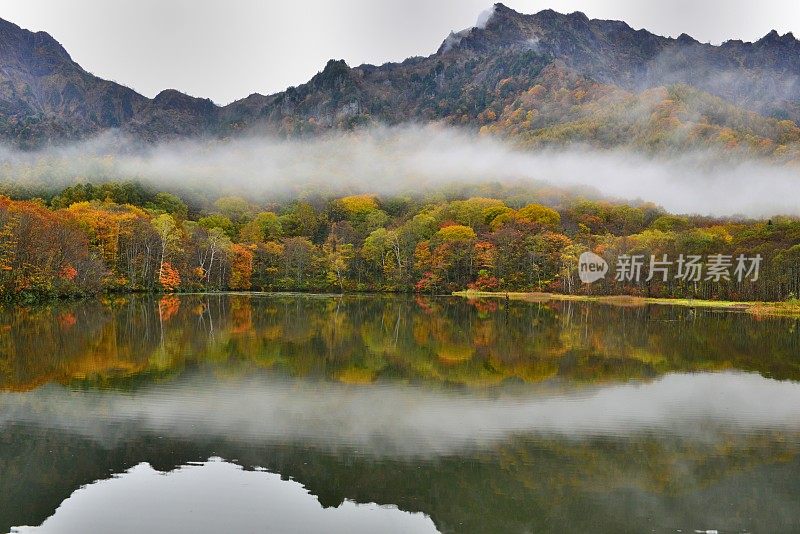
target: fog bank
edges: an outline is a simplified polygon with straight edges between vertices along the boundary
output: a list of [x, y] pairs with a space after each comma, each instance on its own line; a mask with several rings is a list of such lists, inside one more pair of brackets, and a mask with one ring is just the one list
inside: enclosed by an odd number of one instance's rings
[[672, 212], [712, 215], [770, 216], [780, 214], [800, 215], [800, 174], [797, 167], [729, 154], [698, 152], [673, 156], [650, 156], [623, 150], [605, 151], [584, 147], [522, 151], [500, 140], [441, 126], [404, 126], [331, 134], [310, 139], [281, 139], [266, 137], [250, 137], [227, 140], [172, 141], [152, 146], [141, 146], [115, 133], [72, 145], [30, 153], [0, 148], [0, 180], [30, 188], [59, 188], [81, 181], [137, 180], [159, 189], [203, 193], [209, 196], [237, 194], [257, 200], [311, 192], [338, 194], [365, 192], [384, 194], [414, 193], [454, 185], [464, 186], [494, 183], [514, 186], [544, 183], [617, 198], [654, 202]]

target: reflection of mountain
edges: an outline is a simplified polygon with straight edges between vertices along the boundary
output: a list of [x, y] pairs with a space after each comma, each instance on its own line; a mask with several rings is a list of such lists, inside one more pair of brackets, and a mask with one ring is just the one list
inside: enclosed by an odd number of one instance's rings
[[800, 486], [800, 465], [796, 443], [782, 435], [731, 436], [721, 442], [682, 442], [645, 436], [636, 439], [538, 440], [518, 438], [481, 453], [442, 457], [430, 462], [367, 458], [353, 451], [330, 453], [302, 446], [270, 446], [231, 437], [215, 439], [199, 436], [191, 440], [174, 439], [144, 432], [112, 445], [62, 432], [15, 424], [0, 433], [0, 491], [4, 497], [0, 510], [0, 531], [19, 524], [37, 525], [53, 513], [58, 505], [79, 487], [146, 461], [163, 472], [213, 456], [234, 459], [245, 467], [258, 466], [300, 482], [326, 506], [338, 506], [346, 499], [364, 503], [395, 504], [402, 510], [428, 513], [442, 532], [554, 532], [575, 531], [642, 532], [661, 529], [717, 528], [721, 531], [738, 531], [756, 526], [766, 532], [790, 532], [793, 526]]
[[509, 382], [575, 381], [593, 383], [646, 379], [677, 371], [741, 369], [780, 379], [800, 380], [800, 334], [793, 319], [756, 320], [749, 315], [664, 307], [620, 308], [598, 305], [570, 303], [531, 304], [522, 302], [467, 302], [449, 298], [359, 297], [314, 298], [299, 296], [170, 296], [163, 299], [129, 298], [107, 303], [88, 301], [29, 309], [16, 308], [0, 312], [0, 390], [28, 390], [50, 381], [97, 386], [132, 387], [138, 382], [179, 374], [189, 367], [202, 366], [237, 375], [254, 366], [293, 376], [317, 377], [352, 383], [399, 379], [455, 385], [483, 386]]

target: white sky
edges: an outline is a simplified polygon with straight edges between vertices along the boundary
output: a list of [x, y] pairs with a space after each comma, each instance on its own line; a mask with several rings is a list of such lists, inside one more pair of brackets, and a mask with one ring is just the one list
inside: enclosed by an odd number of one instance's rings
[[[31, 30], [45, 30], [63, 44], [77, 62], [96, 75], [123, 83], [150, 97], [169, 87], [223, 104], [255, 92], [269, 94], [306, 81], [331, 58], [343, 58], [352, 66], [364, 63], [378, 64], [433, 53], [450, 31], [472, 26], [480, 13], [489, 7], [493, 0], [285, 0], [281, 2], [252, 0], [0, 0], [0, 16]], [[508, 0], [503, 3], [525, 14], [549, 8], [565, 13], [580, 10], [592, 18], [622, 19], [632, 26], [675, 37], [685, 31], [699, 40], [718, 43], [730, 38], [755, 40], [774, 28], [782, 34], [793, 30], [800, 38], [800, 3], [796, 0], [679, 0], [663, 1], [633, 0]]]

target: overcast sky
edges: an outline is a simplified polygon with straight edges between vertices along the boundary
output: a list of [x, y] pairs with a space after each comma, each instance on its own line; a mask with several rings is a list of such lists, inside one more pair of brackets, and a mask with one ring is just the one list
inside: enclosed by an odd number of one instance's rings
[[[306, 81], [331, 58], [343, 58], [352, 66], [364, 63], [376, 64], [434, 52], [450, 30], [458, 30], [474, 25], [480, 13], [490, 7], [492, 0], [299, 0], [269, 1], [260, 0], [0, 0], [0, 16], [29, 29], [47, 31], [63, 44], [77, 62], [96, 75], [123, 83], [150, 97], [169, 87], [224, 104], [254, 92], [269, 94]], [[677, 0], [663, 1], [633, 0], [508, 0], [503, 3], [523, 13], [533, 13], [548, 7], [566, 13], [580, 10], [593, 18], [622, 19], [635, 28], [645, 28], [658, 34], [676, 36], [685, 31], [699, 40], [718, 43], [731, 38], [755, 40], [774, 28], [782, 34], [792, 30], [800, 36], [800, 3], [796, 0]]]

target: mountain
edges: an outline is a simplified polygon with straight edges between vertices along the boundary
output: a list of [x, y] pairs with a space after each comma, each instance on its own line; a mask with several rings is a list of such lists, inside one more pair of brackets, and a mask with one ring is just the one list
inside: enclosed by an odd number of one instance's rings
[[149, 142], [175, 137], [209, 136], [224, 137], [254, 130], [283, 135], [310, 135], [334, 128], [350, 129], [364, 124], [439, 121], [508, 136], [526, 145], [579, 141], [605, 146], [634, 145], [657, 149], [702, 143], [742, 145], [767, 153], [784, 152], [800, 140], [800, 42], [790, 34], [780, 36], [774, 31], [756, 42], [728, 41], [719, 46], [703, 44], [685, 34], [673, 39], [634, 29], [620, 21], [591, 20], [581, 13], [565, 15], [548, 9], [532, 15], [521, 14], [499, 3], [479, 26], [450, 34], [434, 54], [379, 66], [363, 65], [352, 68], [343, 61], [332, 60], [307, 83], [270, 96], [254, 94], [224, 107], [168, 89], [151, 100], [115, 82], [102, 80], [83, 70], [55, 40], [44, 32], [34, 33], [0, 20], [0, 138], [24, 147], [83, 138], [115, 127]]
[[23, 145], [45, 139], [66, 139], [82, 137], [109, 128], [120, 127], [130, 120], [147, 102], [146, 98], [123, 86], [94, 77], [73, 62], [64, 48], [49, 35], [43, 32], [32, 33], [0, 19], [0, 133], [4, 138], [17, 141]]
[[121, 128], [132, 132], [146, 139], [156, 139], [164, 135], [199, 135], [213, 128], [219, 110], [210, 100], [193, 98], [173, 90], [164, 91], [151, 100], [122, 85], [101, 79], [87, 72], [74, 62], [66, 51], [58, 42], [45, 32], [32, 33], [0, 18], [0, 138], [23, 147], [33, 147], [49, 141], [61, 141], [79, 139], [114, 128]]

